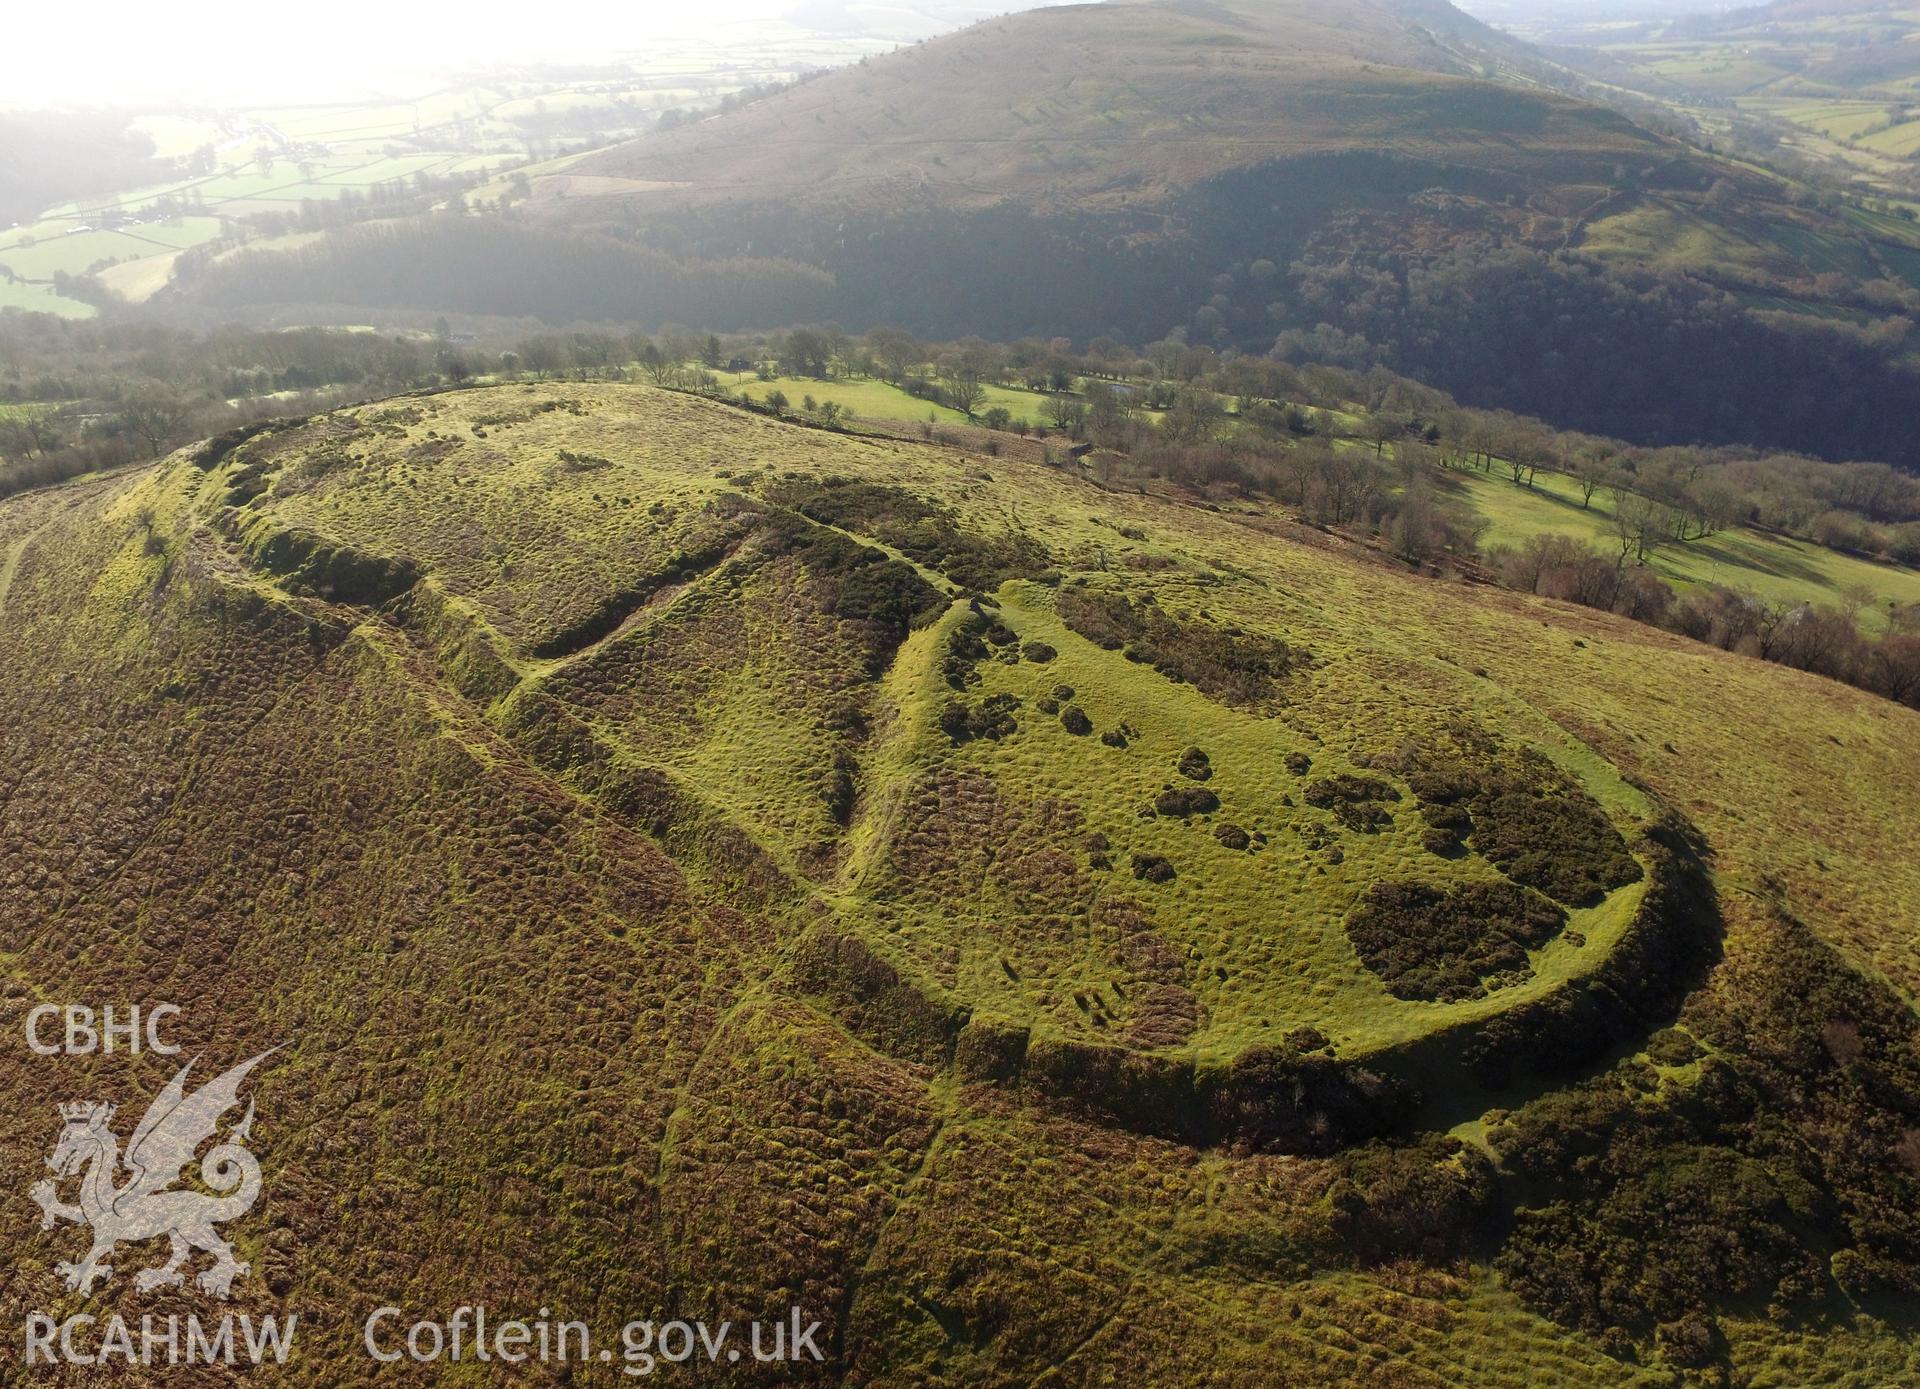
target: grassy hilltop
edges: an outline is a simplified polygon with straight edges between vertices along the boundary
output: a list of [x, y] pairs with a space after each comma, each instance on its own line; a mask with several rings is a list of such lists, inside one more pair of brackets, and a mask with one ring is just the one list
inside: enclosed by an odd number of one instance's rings
[[[1110, 492], [1058, 469], [939, 446], [846, 436], [651, 387], [549, 382], [399, 399], [229, 435], [138, 469], [0, 501], [0, 898], [8, 1017], [44, 995], [195, 1000], [181, 1030], [212, 1057], [288, 1044], [258, 1093], [269, 1198], [235, 1232], [258, 1274], [244, 1298], [302, 1311], [306, 1384], [358, 1383], [360, 1299], [418, 1308], [527, 1301], [607, 1326], [629, 1315], [771, 1316], [796, 1299], [831, 1328], [830, 1380], [864, 1384], [1158, 1383], [1439, 1385], [1892, 1383], [1920, 1371], [1907, 1299], [1919, 1284], [1919, 867], [1905, 843], [1919, 809], [1920, 715], [1845, 686], [1710, 649], [1594, 611], [1402, 574], [1263, 503]], [[41, 1074], [15, 1058], [0, 1072], [1, 1180], [25, 1189], [50, 1137]], [[56, 1237], [32, 1233], [0, 1288], [9, 1316], [49, 1298]]]

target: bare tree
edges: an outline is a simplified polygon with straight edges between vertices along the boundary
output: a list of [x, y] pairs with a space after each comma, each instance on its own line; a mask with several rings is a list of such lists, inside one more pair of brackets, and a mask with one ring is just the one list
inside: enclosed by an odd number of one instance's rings
[[649, 341], [639, 351], [639, 362], [657, 384], [664, 384], [677, 363], [656, 343]]
[[126, 431], [145, 445], [153, 458], [186, 441], [195, 412], [193, 404], [177, 394], [157, 387], [144, 387], [128, 393], [119, 403], [119, 420]]
[[916, 338], [903, 330], [881, 327], [867, 332], [866, 339], [869, 349], [889, 380], [898, 381], [925, 358], [925, 350]]
[[1084, 402], [1068, 395], [1056, 395], [1048, 398], [1043, 407], [1044, 413], [1050, 425], [1077, 438], [1084, 430], [1088, 411]]
[[1615, 531], [1620, 543], [1622, 561], [1630, 553], [1644, 566], [1656, 551], [1674, 537], [1676, 515], [1671, 507], [1636, 492], [1628, 491], [1617, 498], [1614, 516]]
[[50, 413], [33, 409], [20, 414], [0, 417], [0, 457], [13, 461], [21, 461], [45, 454], [60, 445], [62, 437], [56, 421]]
[[1920, 635], [1895, 633], [1868, 647], [1864, 659], [1864, 670], [1873, 685], [1889, 698], [1900, 703], [1920, 703]]
[[948, 403], [971, 419], [976, 415], [987, 396], [986, 386], [977, 370], [962, 360], [950, 364], [943, 370], [941, 379], [948, 397]]
[[1570, 462], [1570, 474], [1581, 491], [1583, 510], [1590, 508], [1593, 496], [1613, 475], [1614, 467], [1612, 460], [1605, 455], [1592, 450], [1582, 450]]
[[1784, 644], [1791, 638], [1794, 628], [1810, 611], [1804, 602], [1780, 598], [1762, 600], [1749, 596], [1749, 605], [1754, 615], [1752, 634], [1757, 645], [1757, 653], [1763, 661], [1776, 659]]
[[1164, 427], [1168, 439], [1180, 443], [1201, 443], [1214, 439], [1225, 422], [1225, 411], [1218, 398], [1210, 392], [1184, 388], [1177, 394], [1173, 405], [1165, 416]]
[[1386, 444], [1400, 437], [1404, 430], [1403, 422], [1383, 413], [1376, 413], [1369, 416], [1364, 422], [1361, 433], [1363, 438], [1372, 445], [1376, 458], [1382, 456]]

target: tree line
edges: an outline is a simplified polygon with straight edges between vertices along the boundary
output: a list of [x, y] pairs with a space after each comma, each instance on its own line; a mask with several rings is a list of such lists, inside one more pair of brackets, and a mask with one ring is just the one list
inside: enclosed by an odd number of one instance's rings
[[355, 226], [330, 233], [323, 241], [290, 251], [244, 250], [205, 266], [191, 282], [188, 304], [229, 311], [268, 305], [365, 305], [445, 313], [538, 318], [552, 322], [583, 320], [658, 323], [664, 320], [698, 321], [722, 328], [811, 321], [831, 312], [833, 277], [817, 268], [765, 257], [677, 258], [661, 251], [603, 236], [573, 234], [513, 219], [445, 214]]
[[[1174, 331], [1215, 350], [1393, 368], [1480, 407], [1510, 409], [1643, 444], [1694, 440], [1920, 466], [1920, 440], [1903, 422], [1919, 382], [1903, 350], [1920, 291], [1889, 274], [1805, 273], [1792, 278], [1726, 264], [1680, 273], [1501, 244], [1494, 212], [1519, 189], [1511, 180], [1408, 160], [1355, 156], [1295, 161], [1210, 182], [1178, 206], [1182, 235], [1158, 238], [1146, 213], [1042, 217], [1019, 208], [828, 218], [730, 205], [650, 213], [648, 222], [565, 230], [504, 215], [441, 215], [335, 232], [313, 247], [228, 256], [193, 285], [189, 299], [224, 312], [266, 305], [354, 305], [569, 319], [673, 320], [732, 330], [835, 320], [859, 330], [890, 323], [945, 339], [972, 333], [1004, 342], [1035, 331], [1145, 343]], [[1374, 238], [1345, 211], [1360, 202], [1382, 217], [1464, 218], [1433, 249]], [[1808, 306], [1805, 313], [1760, 308], [1762, 295]], [[1431, 208], [1437, 179], [1460, 206]], [[1785, 215], [1784, 209], [1755, 203], [1753, 216]], [[1716, 196], [1710, 187], [1684, 194], [1704, 203]]]
[[255, 418], [308, 413], [411, 389], [452, 383], [471, 375], [464, 350], [443, 338], [305, 329], [282, 332], [223, 329], [204, 334], [112, 319], [69, 321], [49, 315], [0, 314], [0, 496], [93, 471], [155, 458], [181, 445]]
[[[1863, 634], [1859, 620], [1878, 595], [1856, 585], [1829, 604], [1769, 597], [1709, 583], [1680, 594], [1649, 566], [1659, 551], [1750, 525], [1892, 562], [1920, 562], [1920, 479], [1878, 462], [1841, 463], [1743, 448], [1651, 447], [1553, 428], [1534, 418], [1463, 406], [1441, 392], [1378, 367], [1366, 371], [1235, 356], [1168, 338], [1139, 355], [1108, 339], [1077, 352], [1063, 340], [927, 342], [889, 327], [856, 336], [828, 326], [770, 335], [664, 339], [651, 347], [655, 361], [730, 360], [830, 382], [838, 376], [871, 376], [962, 410], [987, 426], [1093, 443], [1092, 476], [1108, 486], [1159, 478], [1208, 494], [1260, 494], [1295, 509], [1316, 524], [1366, 533], [1407, 564], [1463, 562], [1513, 588], [1604, 609], [1734, 651], [1818, 673], [1920, 708], [1920, 606], [1888, 606], [1878, 638]], [[1474, 469], [1531, 488], [1544, 470], [1566, 474], [1588, 507], [1603, 491], [1610, 506], [1611, 543], [1604, 548], [1565, 535], [1541, 534], [1514, 548], [1484, 549], [1484, 522], [1454, 496], [1448, 474]], [[988, 383], [1040, 393], [1038, 419], [992, 418], [978, 406]], [[715, 377], [665, 381], [725, 395]]]

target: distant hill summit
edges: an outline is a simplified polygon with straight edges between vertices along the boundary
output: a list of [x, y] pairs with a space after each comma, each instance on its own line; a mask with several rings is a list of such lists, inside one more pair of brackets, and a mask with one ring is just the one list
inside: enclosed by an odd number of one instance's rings
[[511, 217], [447, 216], [345, 234], [286, 256], [238, 256], [189, 291], [221, 314], [262, 304], [375, 304], [478, 313], [685, 323], [709, 329], [892, 325], [934, 338], [1109, 337], [1139, 347], [1171, 336], [1212, 349], [1392, 368], [1477, 405], [1509, 408], [1640, 443], [1735, 443], [1920, 466], [1920, 444], [1902, 426], [1917, 387], [1907, 335], [1920, 314], [1920, 228], [1695, 147], [1552, 87], [1568, 74], [1440, 0], [1184, 0], [1049, 8], [991, 20], [590, 155], [537, 177]]
[[[590, 220], [619, 208], [747, 197], [862, 210], [932, 205], [975, 208], [1009, 198], [1052, 210], [1141, 206], [1221, 172], [1278, 159], [1370, 148], [1494, 168], [1582, 153], [1610, 159], [1666, 156], [1663, 142], [1608, 112], [1553, 95], [1468, 80], [1497, 74], [1521, 47], [1438, 0], [1328, 4], [1321, 0], [1169, 0], [1052, 8], [999, 19], [808, 82], [747, 108], [621, 145], [581, 162], [540, 188], [546, 208]], [[598, 180], [596, 197], [580, 198], [581, 176]]]

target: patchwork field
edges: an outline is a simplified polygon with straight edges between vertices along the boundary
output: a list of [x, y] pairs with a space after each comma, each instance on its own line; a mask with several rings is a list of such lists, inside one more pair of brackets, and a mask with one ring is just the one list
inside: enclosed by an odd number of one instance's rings
[[1606, 79], [1639, 87], [1648, 96], [1673, 102], [1712, 130], [1724, 129], [1724, 109], [1771, 123], [1788, 149], [1836, 161], [1892, 192], [1911, 198], [1913, 190], [1906, 166], [1920, 146], [1920, 44], [1920, 15], [1901, 0], [1870, 0], [1851, 5], [1768, 5], [1681, 20], [1573, 24], [1554, 41], [1590, 49], [1604, 60]]
[[[410, 191], [422, 183], [485, 172], [499, 174], [478, 192], [492, 199], [511, 192], [507, 170], [552, 162], [556, 144], [588, 133], [603, 139], [644, 130], [662, 109], [710, 104], [747, 85], [785, 80], [801, 64], [823, 56], [812, 43], [789, 46], [759, 35], [743, 46], [696, 51], [664, 49], [577, 81], [526, 71], [458, 81], [409, 99], [391, 97], [313, 105], [276, 105], [210, 113], [201, 110], [140, 114], [131, 125], [153, 141], [158, 158], [181, 161], [178, 178], [46, 208], [34, 222], [0, 232], [0, 263], [31, 285], [0, 280], [0, 309], [9, 306], [76, 317], [92, 316], [92, 305], [53, 293], [52, 275], [102, 273], [103, 284], [133, 302], [142, 302], [167, 283], [174, 252], [222, 236], [250, 235], [245, 219], [261, 214], [298, 214], [305, 204]], [[824, 57], [856, 57], [865, 44], [826, 41]]]

